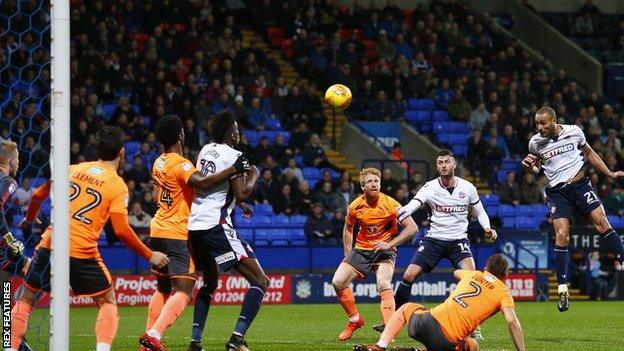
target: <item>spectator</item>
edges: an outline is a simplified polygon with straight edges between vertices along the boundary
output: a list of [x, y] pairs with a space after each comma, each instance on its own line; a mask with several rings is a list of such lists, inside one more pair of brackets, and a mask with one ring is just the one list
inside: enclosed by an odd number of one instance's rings
[[521, 203], [526, 204], [536, 204], [540, 202], [540, 192], [539, 187], [537, 183], [533, 174], [527, 173], [523, 176], [522, 182], [520, 188], [521, 199]]
[[498, 168], [503, 157], [503, 151], [498, 147], [497, 143], [497, 139], [492, 138], [488, 141], [485, 149], [480, 157], [481, 161], [481, 165], [482, 173], [486, 178], [489, 182], [492, 188], [496, 182], [494, 178], [496, 174], [495, 172]]
[[330, 182], [322, 182], [321, 188], [315, 192], [314, 197], [316, 201], [321, 203], [326, 212], [327, 215], [329, 215], [336, 209], [336, 205], [334, 201], [334, 193], [332, 190], [332, 186]]
[[128, 218], [129, 223], [141, 240], [141, 241], [145, 242], [149, 237], [150, 229], [150, 225], [152, 217], [142, 209], [140, 202], [133, 202], [131, 208]]
[[350, 187], [350, 181], [344, 179], [341, 183], [339, 188], [334, 192], [333, 209], [346, 211], [348, 206], [355, 197], [355, 195]]
[[[395, 142], [390, 152], [390, 156], [393, 160], [402, 161], [405, 159], [401, 149], [401, 145], [399, 142]], [[401, 168], [408, 169], [409, 169], [409, 166], [407, 162], [401, 162], [400, 164]]]
[[134, 156], [132, 168], [125, 172], [125, 180], [132, 180], [142, 188], [147, 188], [148, 183], [151, 179], [151, 175], [148, 169], [144, 166], [142, 162], [142, 158], [138, 155]]
[[435, 98], [435, 102], [437, 107], [441, 109], [447, 109], [448, 104], [452, 100], [454, 96], [454, 92], [450, 87], [450, 83], [448, 79], [443, 79], [440, 88], [436, 89]]
[[270, 169], [263, 169], [262, 174], [262, 178], [258, 180], [254, 186], [252, 197], [255, 203], [263, 203], [267, 204], [271, 201], [268, 201], [279, 192], [279, 183], [273, 179], [272, 173]]
[[608, 292], [608, 281], [609, 273], [606, 271], [601, 269], [602, 267], [602, 263], [600, 259], [600, 253], [597, 251], [593, 251], [589, 256], [589, 268], [592, 280], [591, 289], [590, 300], [601, 300], [606, 299]]
[[399, 185], [397, 180], [393, 178], [392, 172], [389, 168], [385, 168], [382, 173], [381, 182], [381, 192], [389, 196], [394, 196], [397, 189]]
[[312, 205], [315, 199], [310, 189], [309, 184], [306, 180], [301, 180], [298, 185], [298, 192], [300, 199], [300, 206], [299, 213], [306, 215], [310, 212]]
[[620, 216], [624, 216], [624, 195], [621, 184], [615, 183], [608, 197], [605, 201], [605, 209], [607, 214], [611, 215]]
[[470, 106], [464, 97], [462, 91], [456, 88], [453, 99], [448, 103], [447, 109], [450, 116], [453, 120], [464, 122], [468, 121], [471, 111]]
[[393, 61], [396, 54], [395, 49], [393, 43], [389, 41], [388, 36], [386, 30], [382, 29], [379, 32], [376, 43], [375, 49], [380, 60], [384, 60]]
[[300, 182], [304, 180], [303, 173], [302, 175], [302, 171], [298, 166], [297, 168], [296, 162], [294, 158], [289, 158], [287, 162], [287, 165], [284, 171], [292, 170], [293, 174]]
[[503, 139], [508, 148], [509, 156], [512, 158], [518, 158], [521, 152], [520, 147], [519, 139], [511, 125], [507, 124], [504, 128], [503, 133]]
[[143, 194], [143, 199], [141, 205], [145, 212], [149, 214], [152, 218], [155, 214], [157, 210], [158, 206], [156, 202], [154, 200], [153, 193], [149, 191]]
[[309, 141], [303, 148], [302, 153], [303, 159], [305, 164], [310, 167], [325, 168], [333, 168], [333, 166], [328, 160], [323, 149], [320, 144], [320, 137], [316, 134], [311, 134]]
[[264, 136], [262, 136], [259, 141], [259, 142], [253, 150], [253, 152], [252, 161], [257, 164], [265, 160], [268, 155], [269, 157], [271, 153], [271, 149], [268, 137]]
[[501, 203], [508, 204], [519, 205], [521, 198], [520, 189], [516, 181], [516, 173], [510, 170], [507, 174], [506, 182], [502, 184], [499, 193]]
[[262, 109], [261, 103], [259, 98], [255, 97], [251, 100], [251, 104], [248, 110], [248, 119], [251, 127], [257, 130], [262, 130], [266, 129], [265, 125], [268, 120], [270, 116], [269, 112], [263, 108]]
[[292, 191], [291, 185], [287, 184], [283, 184], [281, 190], [280, 194], [275, 197], [272, 202], [273, 210], [277, 215], [282, 213], [290, 216], [290, 215], [298, 213], [299, 209], [301, 206], [297, 197]]
[[490, 118], [490, 113], [485, 109], [485, 105], [483, 102], [479, 102], [476, 109], [470, 113], [470, 125], [472, 130], [483, 130], [486, 123]]
[[421, 173], [415, 170], [412, 174], [410, 179], [408, 183], [408, 188], [410, 195], [409, 193], [410, 198], [416, 195], [416, 194], [424, 184]]
[[320, 191], [324, 183], [327, 182], [332, 184], [332, 189], [334, 189], [340, 184], [336, 184], [337, 186], [335, 187], [332, 181], [331, 171], [327, 169], [326, 169], [322, 171], [322, 175], [320, 180], [313, 186], [313, 191], [316, 192]]
[[485, 150], [487, 146], [485, 141], [482, 137], [482, 133], [481, 129], [474, 129], [471, 137], [467, 141], [467, 160], [472, 174], [476, 174], [479, 172], [478, 165], [480, 164], [481, 160], [485, 154]]
[[345, 221], [345, 211], [347, 210], [336, 209], [331, 220], [332, 228], [332, 236], [336, 241], [336, 245], [340, 245], [340, 238], [342, 238]]
[[297, 153], [302, 152], [309, 141], [311, 137], [311, 133], [309, 132], [307, 124], [305, 122], [301, 122], [292, 130], [291, 137], [289, 143], [289, 148], [293, 150], [293, 152]]
[[14, 205], [18, 206], [22, 214], [25, 214], [28, 209], [28, 206], [32, 197], [34, 190], [31, 186], [29, 177], [23, 177], [21, 184], [15, 192], [12, 197], [12, 201]]
[[312, 212], [307, 219], [304, 227], [306, 235], [313, 244], [320, 245], [338, 245], [338, 240], [333, 235], [333, 225], [325, 215], [322, 203], [316, 203], [313, 207]]

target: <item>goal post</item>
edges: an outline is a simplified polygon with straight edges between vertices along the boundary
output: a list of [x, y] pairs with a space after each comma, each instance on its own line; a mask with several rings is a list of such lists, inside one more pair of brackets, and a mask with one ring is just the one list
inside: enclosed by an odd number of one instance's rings
[[52, 230], [50, 331], [50, 351], [69, 351], [69, 200], [68, 193], [69, 185], [70, 123], [70, 9], [69, 0], [51, 0], [51, 146], [51, 165], [52, 187], [51, 191], [52, 209], [51, 222]]

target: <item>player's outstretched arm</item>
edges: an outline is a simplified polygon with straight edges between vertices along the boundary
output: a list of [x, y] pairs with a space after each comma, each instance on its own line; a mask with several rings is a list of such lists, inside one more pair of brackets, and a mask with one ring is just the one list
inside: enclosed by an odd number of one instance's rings
[[245, 201], [251, 193], [253, 189], [255, 183], [258, 178], [259, 174], [258, 170], [255, 166], [251, 166], [248, 172], [246, 177], [237, 177], [229, 181], [233, 189], [234, 195], [236, 199], [237, 203], [241, 203]]
[[516, 315], [514, 308], [510, 307], [505, 307], [501, 309], [502, 313], [503, 313], [508, 324], [510, 334], [518, 351], [525, 351], [525, 348], [522, 329], [519, 321]]
[[195, 190], [207, 190], [227, 180], [235, 175], [249, 171], [249, 162], [245, 156], [240, 155], [234, 164], [221, 172], [204, 176], [202, 173], [198, 172], [193, 173], [186, 183]]
[[393, 249], [414, 237], [414, 236], [418, 229], [418, 227], [415, 222], [411, 216], [407, 216], [400, 222], [403, 228], [399, 235], [392, 239], [391, 241], [386, 243], [381, 241], [377, 241], [374, 245], [374, 250], [386, 250]]
[[495, 230], [491, 228], [489, 217], [483, 206], [482, 201], [478, 201], [473, 207], [477, 216], [478, 221], [484, 230], [485, 232], [485, 237], [490, 240], [497, 240], [497, 234]]
[[423, 202], [415, 197], [420, 193], [420, 191], [419, 191], [416, 196], [407, 204], [401, 208], [399, 210], [399, 220], [402, 220], [405, 216], [409, 216], [423, 206]]
[[51, 187], [51, 182], [48, 180], [47, 182], [36, 189], [35, 190], [32, 195], [25, 218], [24, 218], [20, 224], [20, 228], [24, 229], [32, 223], [37, 220], [38, 213], [41, 205], [47, 198], [49, 195]]
[[347, 223], [346, 222], [343, 228], [343, 240], [344, 256], [347, 257], [350, 253], [352, 248], [353, 242], [353, 225], [351, 225]]
[[112, 212], [110, 217], [113, 228], [118, 238], [123, 241], [126, 246], [133, 251], [147, 260], [153, 265], [158, 266], [166, 266], [169, 262], [168, 257], [163, 253], [151, 250], [141, 242], [135, 232], [130, 226], [128, 222], [128, 218], [126, 214]]
[[614, 172], [609, 169], [606, 165], [602, 159], [593, 149], [587, 142], [582, 150], [586, 157], [589, 162], [597, 169], [602, 173], [607, 176], [611, 178], [624, 178], [624, 171], [618, 171]]

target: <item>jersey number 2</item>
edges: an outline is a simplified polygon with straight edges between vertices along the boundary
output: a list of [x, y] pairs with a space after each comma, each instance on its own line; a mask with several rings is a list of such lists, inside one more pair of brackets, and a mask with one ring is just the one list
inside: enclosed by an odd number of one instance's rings
[[471, 280], [470, 284], [475, 290], [471, 292], [460, 294], [454, 297], [453, 300], [458, 303], [461, 307], [466, 308], [468, 307], [468, 305], [464, 300], [464, 299], [472, 297], [479, 296], [482, 291], [481, 287], [477, 284]]
[[[100, 193], [93, 188], [87, 187], [85, 192], [93, 197], [93, 201], [89, 203], [77, 211], [72, 215], [72, 218], [86, 224], [91, 224], [92, 220], [84, 216], [86, 213], [95, 208], [101, 203], [102, 197]], [[81, 189], [79, 185], [73, 182], [70, 182], [70, 186], [74, 191], [70, 196], [70, 201], [72, 201], [78, 197], [81, 193]]]

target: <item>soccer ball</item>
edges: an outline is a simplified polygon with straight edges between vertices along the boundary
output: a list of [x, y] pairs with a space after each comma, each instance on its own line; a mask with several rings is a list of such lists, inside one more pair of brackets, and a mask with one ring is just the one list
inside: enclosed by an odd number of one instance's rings
[[352, 94], [350, 90], [347, 86], [340, 84], [334, 84], [327, 89], [325, 95], [325, 102], [333, 109], [337, 111], [342, 111], [349, 107], [352, 100]]

